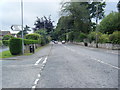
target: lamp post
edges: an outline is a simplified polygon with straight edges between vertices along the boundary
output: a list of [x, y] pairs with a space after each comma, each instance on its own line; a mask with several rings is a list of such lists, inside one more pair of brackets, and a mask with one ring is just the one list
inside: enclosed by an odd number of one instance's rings
[[98, 5], [97, 3], [96, 10], [96, 48], [98, 48], [98, 31], [97, 27], [98, 21]]
[[22, 34], [22, 54], [24, 54], [24, 41], [23, 28], [23, 0], [21, 0], [21, 24], [22, 28], [21, 26]]

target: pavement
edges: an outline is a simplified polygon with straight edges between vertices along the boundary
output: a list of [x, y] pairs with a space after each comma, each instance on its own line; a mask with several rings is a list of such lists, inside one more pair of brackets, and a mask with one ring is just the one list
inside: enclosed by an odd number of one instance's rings
[[39, 88], [118, 88], [118, 72], [120, 68], [118, 64], [118, 59], [120, 56], [118, 51], [114, 50], [109, 50], [99, 49], [71, 44], [62, 44], [60, 43], [56, 44], [50, 43], [50, 44], [43, 48], [39, 51], [32, 55], [28, 56], [19, 56], [5, 59], [0, 61], [2, 63], [1, 68], [2, 66], [2, 88], [34, 88], [32, 89]]

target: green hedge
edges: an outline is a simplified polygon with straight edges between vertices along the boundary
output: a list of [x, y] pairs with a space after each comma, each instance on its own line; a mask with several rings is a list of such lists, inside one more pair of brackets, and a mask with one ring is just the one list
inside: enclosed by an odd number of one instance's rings
[[11, 38], [9, 42], [9, 48], [12, 55], [18, 55], [22, 53], [22, 40], [18, 38]]
[[9, 44], [9, 40], [2, 40], [3, 45], [8, 46]]
[[34, 40], [24, 39], [24, 44], [38, 44], [40, 42], [38, 40]]

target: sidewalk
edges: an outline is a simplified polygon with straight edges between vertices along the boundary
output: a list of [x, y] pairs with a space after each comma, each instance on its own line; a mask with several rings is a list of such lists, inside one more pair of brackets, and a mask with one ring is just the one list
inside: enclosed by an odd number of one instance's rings
[[44, 46], [38, 51], [31, 55], [24, 55], [18, 56], [7, 58], [2, 58], [2, 60], [20, 60], [29, 59], [33, 59], [41, 57], [46, 56], [49, 54], [50, 49], [52, 45], [50, 44], [45, 46]]

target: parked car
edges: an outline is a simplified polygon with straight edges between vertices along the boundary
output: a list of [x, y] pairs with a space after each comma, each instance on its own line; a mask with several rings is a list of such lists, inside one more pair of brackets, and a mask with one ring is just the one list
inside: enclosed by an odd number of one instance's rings
[[62, 44], [65, 44], [65, 41], [62, 41]]
[[58, 41], [54, 41], [55, 44], [58, 44]]

